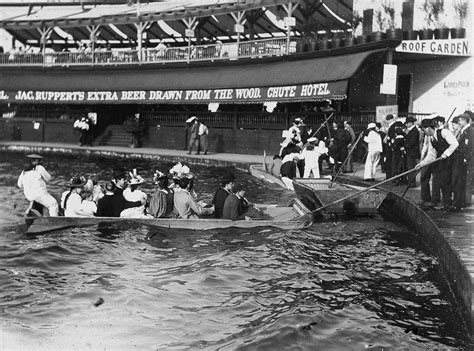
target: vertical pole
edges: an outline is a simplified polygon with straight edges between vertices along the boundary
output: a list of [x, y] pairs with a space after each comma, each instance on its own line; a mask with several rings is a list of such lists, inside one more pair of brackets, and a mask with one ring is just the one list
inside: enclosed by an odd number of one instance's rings
[[42, 142], [45, 142], [45, 129], [46, 115], [46, 111], [43, 111], [42, 126]]
[[[290, 43], [291, 31], [291, 27], [288, 23], [287, 30], [287, 41], [286, 50], [288, 56], [290, 52]], [[292, 0], [290, 0], [288, 6], [287, 13], [287, 17], [291, 17], [293, 12], [293, 7]]]
[[[393, 64], [393, 49], [389, 49], [387, 52], [386, 61], [387, 64]], [[390, 94], [386, 94], [386, 105], [390, 105], [392, 100], [391, 96]], [[396, 96], [395, 94], [395, 98], [396, 100]]]
[[137, 30], [137, 34], [138, 50], [138, 59], [141, 64], [143, 60], [142, 49], [142, 41], [143, 29], [143, 25], [140, 21], [136, 26]]

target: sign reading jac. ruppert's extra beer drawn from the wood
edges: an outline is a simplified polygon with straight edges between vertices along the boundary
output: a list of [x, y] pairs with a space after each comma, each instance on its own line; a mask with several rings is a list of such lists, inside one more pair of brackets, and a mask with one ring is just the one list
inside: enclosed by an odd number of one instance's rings
[[434, 39], [432, 40], [403, 40], [395, 51], [399, 52], [439, 55], [456, 56], [471, 56], [471, 42], [467, 39]]
[[81, 103], [116, 103], [131, 102], [154, 103], [183, 103], [190, 102], [194, 103], [227, 102], [252, 102], [279, 101], [295, 101], [325, 99], [330, 98], [334, 99], [346, 97], [347, 81], [337, 81], [333, 82], [294, 85], [288, 86], [218, 89], [163, 90], [121, 90], [93, 91], [76, 90], [72, 91], [51, 91], [29, 90], [8, 91], [0, 90], [0, 100], [19, 102], [35, 102], [54, 103], [58, 102]]

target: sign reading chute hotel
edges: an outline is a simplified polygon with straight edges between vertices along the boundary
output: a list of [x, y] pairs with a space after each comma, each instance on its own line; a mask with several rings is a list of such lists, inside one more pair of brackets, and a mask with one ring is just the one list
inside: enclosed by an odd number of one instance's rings
[[146, 103], [209, 103], [213, 102], [220, 103], [246, 103], [271, 101], [284, 102], [326, 99], [340, 99], [346, 97], [347, 81], [332, 82], [269, 87], [234, 88], [230, 89], [205, 89], [183, 90], [125, 90], [119, 91], [115, 90], [99, 91], [50, 91], [28, 90], [8, 91], [0, 90], [0, 100], [19, 102], [54, 103], [62, 102], [73, 103], [131, 103], [135, 102]]

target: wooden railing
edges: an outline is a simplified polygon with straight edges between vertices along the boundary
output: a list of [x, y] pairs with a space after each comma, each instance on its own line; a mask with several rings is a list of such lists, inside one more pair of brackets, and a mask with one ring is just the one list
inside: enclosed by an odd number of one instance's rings
[[30, 53], [8, 53], [0, 54], [0, 66], [67, 66], [96, 65], [100, 66], [128, 64], [143, 64], [181, 62], [209, 61], [222, 60], [235, 60], [241, 58], [280, 56], [295, 53], [297, 44], [300, 38], [291, 38], [288, 52], [287, 47], [287, 38], [273, 38], [263, 40], [203, 45], [192, 45], [176, 47], [167, 47], [147, 48], [140, 50], [119, 50], [79, 52]]
[[[184, 126], [188, 118], [192, 116], [196, 116], [205, 124], [210, 127], [217, 128], [240, 129], [283, 130], [291, 126], [293, 121], [297, 117], [302, 118], [306, 124], [311, 125], [315, 128], [322, 124], [329, 114], [318, 113], [314, 112], [276, 112], [272, 113], [262, 112], [212, 112], [208, 111], [172, 112], [141, 111], [140, 116], [150, 126]], [[46, 122], [59, 119], [73, 121], [88, 114], [86, 111], [55, 111], [31, 110], [17, 112], [10, 118], [17, 119], [46, 120]], [[335, 112], [332, 121], [338, 121], [347, 120], [356, 131], [361, 131], [365, 129], [368, 124], [376, 121], [375, 111], [354, 111], [352, 112]], [[419, 121], [429, 113], [400, 113], [401, 117], [414, 116]]]

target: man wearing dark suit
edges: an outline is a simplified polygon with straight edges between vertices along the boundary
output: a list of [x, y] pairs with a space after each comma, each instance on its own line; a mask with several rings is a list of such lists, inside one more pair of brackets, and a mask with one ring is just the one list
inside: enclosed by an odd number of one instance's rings
[[387, 148], [386, 163], [386, 179], [392, 178], [395, 174], [394, 170], [395, 166], [395, 161], [393, 158], [393, 151], [396, 135], [396, 128], [403, 128], [403, 124], [397, 117], [397, 120], [394, 120], [394, 116], [390, 113], [386, 118], [389, 124], [386, 137]]
[[453, 192], [453, 208], [456, 212], [467, 206], [466, 205], [466, 187], [468, 170], [471, 166], [470, 162], [472, 157], [472, 131], [470, 117], [468, 114], [463, 114], [452, 120], [454, 124], [455, 121], [459, 124], [460, 130], [457, 138], [459, 145], [453, 156], [451, 171], [451, 184]]
[[212, 202], [214, 206], [214, 214], [215, 218], [222, 218], [224, 205], [226, 199], [232, 191], [235, 184], [235, 176], [232, 174], [226, 174], [221, 180], [221, 186], [214, 195]]
[[[420, 134], [418, 129], [415, 125], [416, 119], [413, 117], [407, 117], [405, 124], [406, 128], [405, 142], [404, 147], [406, 155], [406, 169], [409, 170], [413, 169], [417, 164], [420, 157], [420, 152], [419, 143]], [[408, 187], [416, 187], [416, 177], [410, 177], [411, 181]]]

